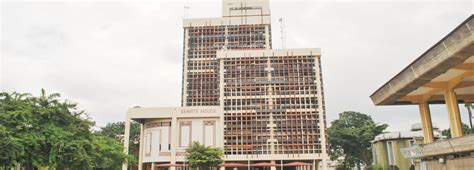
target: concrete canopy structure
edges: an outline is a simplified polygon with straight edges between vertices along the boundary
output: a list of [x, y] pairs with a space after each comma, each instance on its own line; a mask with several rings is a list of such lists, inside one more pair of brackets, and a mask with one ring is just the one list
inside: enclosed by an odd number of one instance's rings
[[458, 96], [458, 101], [463, 102], [470, 102], [474, 101], [474, 80], [473, 76], [474, 68], [474, 43], [473, 45], [474, 37], [474, 21], [472, 16], [471, 16], [446, 36], [406, 67], [399, 73], [376, 91], [370, 96], [375, 105], [393, 105], [416, 104], [421, 101], [425, 101], [429, 103], [445, 103], [443, 96], [443, 89], [454, 88]]
[[[474, 136], [464, 136], [459, 108], [459, 103], [469, 103], [474, 102], [474, 18], [472, 14], [462, 23], [400, 72], [377, 90], [370, 96], [374, 104], [378, 106], [387, 105], [418, 105], [420, 113], [422, 129], [424, 138], [423, 145], [411, 148], [409, 153], [417, 153], [409, 157], [422, 161], [417, 166], [422, 168], [433, 169], [439, 168], [458, 169], [462, 169], [468, 167], [472, 168], [474, 160], [470, 155], [474, 155], [474, 145], [472, 145]], [[444, 140], [435, 142], [434, 139], [429, 104], [446, 104], [449, 119], [451, 134], [454, 139]]]
[[458, 137], [463, 135], [461, 127], [461, 123], [458, 103], [470, 102], [474, 102], [474, 21], [473, 16], [471, 16], [452, 31], [405, 68], [399, 73], [376, 91], [370, 96], [375, 105], [394, 105], [419, 104], [423, 130], [427, 129], [425, 136], [425, 142], [429, 143], [433, 141], [431, 123], [428, 104], [437, 104], [444, 103], [447, 105], [453, 137]]

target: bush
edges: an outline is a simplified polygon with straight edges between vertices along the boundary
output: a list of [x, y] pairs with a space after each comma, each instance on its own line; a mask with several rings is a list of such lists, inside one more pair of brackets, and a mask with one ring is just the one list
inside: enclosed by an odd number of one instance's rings
[[389, 170], [389, 167], [381, 164], [373, 164], [371, 167], [372, 170]]

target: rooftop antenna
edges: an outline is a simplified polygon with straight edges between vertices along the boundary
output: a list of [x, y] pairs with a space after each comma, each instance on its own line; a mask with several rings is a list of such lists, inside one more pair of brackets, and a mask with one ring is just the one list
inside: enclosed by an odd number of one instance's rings
[[280, 26], [280, 34], [282, 49], [285, 49], [286, 47], [286, 39], [285, 30], [285, 26], [283, 18], [279, 18]]
[[188, 18], [189, 16], [190, 5], [189, 4], [189, 0], [187, 0], [185, 5], [184, 6], [184, 18]]

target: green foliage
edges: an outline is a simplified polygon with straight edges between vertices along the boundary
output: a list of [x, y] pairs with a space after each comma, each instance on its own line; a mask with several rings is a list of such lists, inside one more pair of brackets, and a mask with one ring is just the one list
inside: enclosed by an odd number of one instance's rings
[[94, 167], [101, 168], [105, 168], [118, 169], [122, 168], [120, 163], [128, 157], [123, 152], [123, 146], [115, 140], [112, 138], [101, 136], [94, 136], [92, 142], [93, 140], [93, 144], [92, 146], [94, 151], [92, 157], [95, 161], [94, 162]]
[[223, 163], [223, 158], [224, 154], [222, 149], [214, 147], [206, 146], [196, 141], [186, 149], [187, 154], [186, 157], [186, 161], [189, 163], [191, 167], [199, 167], [204, 168], [215, 167]]
[[[105, 127], [103, 127], [98, 131], [94, 132], [98, 135], [114, 138], [118, 141], [119, 141], [123, 140], [123, 136], [125, 132], [125, 122], [121, 121], [121, 122], [108, 123]], [[130, 144], [129, 149], [129, 153], [133, 153], [135, 151], [139, 148], [140, 126], [140, 124], [134, 121], [132, 121], [130, 125], [130, 137], [129, 142]]]
[[372, 157], [370, 147], [370, 141], [374, 139], [376, 135], [380, 134], [389, 126], [385, 124], [379, 125], [374, 122], [370, 116], [362, 113], [351, 111], [347, 111], [339, 114], [339, 119], [333, 121], [330, 128], [328, 128], [329, 140], [330, 147], [329, 148], [329, 153], [332, 160], [339, 158], [344, 158], [338, 164], [339, 167], [347, 169], [353, 167], [363, 165], [370, 165]]
[[112, 165], [108, 162], [97, 158], [100, 156], [115, 160], [114, 166], [118, 165], [125, 161], [126, 157], [119, 142], [97, 137], [92, 134], [90, 129], [94, 124], [83, 111], [78, 111], [74, 103], [59, 100], [60, 95], [56, 93], [48, 95], [42, 88], [40, 97], [15, 92], [10, 94], [5, 92], [0, 93], [0, 151], [0, 166], [13, 166], [20, 162], [28, 168], [39, 167], [53, 167], [62, 168], [67, 167], [73, 169], [91, 169], [97, 167], [103, 167], [103, 165]]
[[[474, 129], [472, 129], [466, 124], [462, 123], [462, 128], [465, 135], [471, 134], [474, 130]], [[449, 139], [452, 138], [450, 128], [442, 130], [442, 135]]]
[[389, 167], [387, 166], [385, 166], [381, 164], [375, 164], [371, 166], [371, 169], [374, 170], [389, 170]]
[[[129, 153], [131, 153], [131, 155], [129, 155], [127, 159], [129, 165], [137, 165], [139, 144], [140, 132], [140, 124], [134, 121], [131, 121], [130, 128], [129, 149]], [[121, 142], [123, 140], [123, 136], [125, 132], [125, 122], [121, 121], [121, 122], [108, 123], [105, 127], [101, 127], [101, 129], [95, 132], [95, 134], [106, 137], [115, 139], [117, 142]]]

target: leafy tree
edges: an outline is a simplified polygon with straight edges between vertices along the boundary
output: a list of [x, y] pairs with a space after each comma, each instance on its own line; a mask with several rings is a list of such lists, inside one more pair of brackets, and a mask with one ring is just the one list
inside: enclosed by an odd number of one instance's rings
[[[125, 161], [126, 155], [111, 154], [100, 141], [91, 133], [91, 129], [94, 124], [83, 111], [79, 111], [74, 103], [59, 100], [60, 95], [56, 93], [48, 94], [42, 88], [40, 96], [36, 97], [29, 94], [18, 93], [14, 92], [10, 94], [5, 92], [0, 93], [0, 151], [0, 166], [13, 166], [20, 162], [28, 170], [37, 167], [42, 167], [46, 166], [50, 167], [78, 169], [91, 169], [100, 164], [99, 160], [94, 155], [100, 154], [112, 157], [119, 164]], [[117, 144], [107, 143], [113, 146], [121, 146], [119, 142], [113, 141]], [[124, 149], [115, 148], [120, 152]]]
[[339, 158], [344, 158], [339, 163], [338, 168], [347, 169], [356, 166], [359, 170], [361, 165], [371, 165], [372, 159], [370, 147], [371, 145], [370, 141], [374, 139], [376, 135], [380, 134], [389, 126], [385, 124], [380, 125], [375, 123], [370, 116], [362, 113], [351, 111], [347, 111], [339, 114], [339, 119], [333, 121], [330, 128], [328, 128], [329, 140], [330, 147], [329, 148], [329, 153], [332, 160]]
[[[117, 139], [118, 141], [122, 141], [125, 130], [125, 122], [121, 121], [121, 122], [108, 123], [105, 127], [101, 127], [101, 129], [95, 132], [96, 134], [108, 137]], [[132, 153], [136, 151], [139, 147], [140, 128], [140, 124], [134, 121], [132, 121], [130, 125], [130, 137], [129, 142], [130, 144], [129, 149], [129, 153]]]
[[187, 154], [185, 158], [188, 163], [189, 163], [191, 167], [197, 167], [205, 169], [207, 169], [210, 167], [215, 167], [223, 163], [223, 158], [224, 154], [222, 149], [220, 148], [208, 146], [203, 145], [196, 141], [194, 141], [186, 150]]
[[[139, 152], [140, 130], [140, 124], [134, 121], [132, 121], [130, 125], [130, 129], [129, 148], [129, 153], [131, 154], [128, 158], [129, 162], [127, 163], [130, 165], [136, 165], [137, 163]], [[103, 127], [99, 130], [94, 133], [101, 136], [103, 136], [114, 139], [118, 142], [120, 142], [123, 140], [123, 136], [125, 131], [125, 122], [121, 121], [121, 122], [108, 123], [107, 125]]]
[[[0, 147], [2, 151], [1, 153], [0, 151], [0, 165], [3, 165], [6, 170], [8, 167], [16, 165], [18, 163], [17, 160], [18, 160], [20, 156], [24, 154], [24, 150], [22, 145], [20, 139], [16, 138], [11, 135], [11, 132], [7, 131], [7, 130], [4, 126], [0, 125]], [[5, 150], [3, 148], [10, 148]]]
[[[470, 134], [472, 133], [474, 129], [468, 128], [470, 127], [466, 124], [462, 123], [462, 128], [465, 135]], [[442, 130], [442, 135], [447, 137], [448, 139], [452, 138], [450, 128]]]
[[123, 146], [113, 138], [101, 136], [94, 135], [92, 139], [93, 143], [92, 147], [94, 151], [92, 157], [95, 161], [94, 162], [94, 167], [98, 168], [109, 169], [120, 169], [121, 167], [121, 162], [126, 159], [134, 161], [137, 161], [131, 155], [129, 156], [123, 154]]

